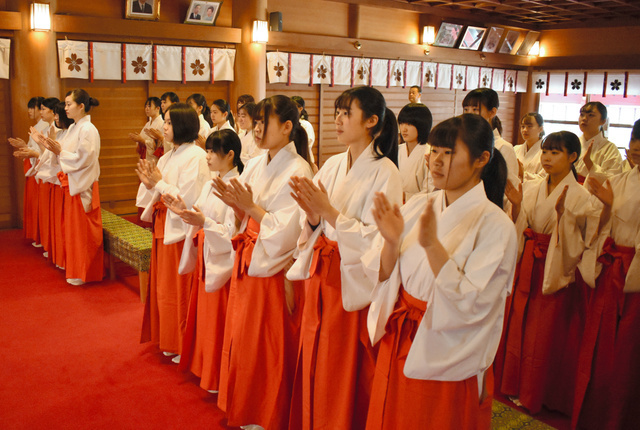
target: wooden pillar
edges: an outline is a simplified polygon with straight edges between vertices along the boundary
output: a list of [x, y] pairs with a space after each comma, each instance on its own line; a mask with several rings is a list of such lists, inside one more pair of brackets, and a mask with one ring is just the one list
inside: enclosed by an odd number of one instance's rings
[[[11, 0], [8, 5], [8, 9], [20, 12], [22, 16], [22, 29], [14, 31], [11, 48], [12, 60], [10, 72], [10, 84], [11, 98], [10, 103], [12, 115], [11, 124], [11, 135], [27, 140], [29, 128], [33, 124], [28, 117], [27, 108], [27, 102], [33, 96], [54, 97], [61, 98], [57, 57], [56, 36], [54, 31], [38, 32], [30, 30], [30, 2]], [[24, 180], [22, 161], [16, 160], [13, 166], [13, 175], [15, 187], [14, 216], [14, 226], [20, 227], [22, 223], [22, 216]], [[51, 14], [55, 12], [56, 0], [50, 2]]]
[[241, 42], [236, 48], [235, 71], [235, 79], [231, 86], [231, 91], [229, 103], [235, 109], [237, 97], [243, 94], [252, 94], [257, 101], [266, 97], [266, 44], [252, 43], [253, 20], [267, 20], [267, 0], [233, 0], [232, 26], [241, 29]]
[[348, 13], [348, 37], [351, 38], [358, 39], [360, 36], [360, 5], [356, 4], [349, 4]]

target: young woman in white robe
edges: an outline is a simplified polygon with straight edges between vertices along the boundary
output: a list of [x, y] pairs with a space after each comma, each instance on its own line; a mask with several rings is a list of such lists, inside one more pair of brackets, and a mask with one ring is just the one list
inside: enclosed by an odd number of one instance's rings
[[389, 201], [383, 193], [377, 194], [374, 216], [380, 232], [380, 239], [364, 258], [370, 276], [377, 280], [368, 317], [368, 327], [372, 343], [380, 345], [366, 429], [434, 428], [451, 429], [491, 428], [492, 375], [491, 367], [499, 342], [503, 323], [505, 300], [511, 289], [516, 262], [517, 242], [514, 226], [502, 209], [507, 170], [500, 152], [494, 149], [490, 124], [478, 116], [467, 114], [441, 122], [432, 130], [429, 141], [431, 147], [428, 162], [437, 192], [417, 194], [401, 208]]
[[580, 108], [579, 127], [583, 134], [580, 138], [582, 146], [582, 156], [576, 164], [576, 170], [579, 176], [579, 182], [584, 182], [584, 179], [589, 175], [597, 177], [602, 181], [608, 176], [619, 174], [622, 170], [622, 158], [620, 153], [615, 144], [607, 140], [604, 136], [602, 127], [604, 126], [607, 120], [607, 109], [601, 102], [590, 102]]
[[523, 144], [515, 146], [514, 149], [518, 160], [522, 167], [523, 171], [522, 180], [525, 181], [538, 178], [544, 176], [545, 172], [540, 161], [542, 138], [544, 135], [544, 121], [541, 115], [535, 112], [531, 112], [524, 115], [520, 122], [520, 131], [524, 140]]
[[242, 162], [246, 164], [251, 159], [264, 153], [265, 151], [257, 147], [253, 130], [253, 117], [256, 105], [254, 102], [248, 102], [239, 107], [237, 113], [237, 124], [242, 147], [242, 152], [241, 156]]
[[233, 209], [232, 218], [239, 225], [238, 234], [233, 240], [235, 255], [225, 330], [218, 406], [227, 414], [229, 426], [258, 425], [266, 429], [283, 429], [287, 428], [301, 313], [301, 286], [294, 288], [284, 277], [285, 269], [291, 264], [297, 240], [301, 232], [299, 211], [288, 184], [289, 178], [295, 176], [310, 178], [312, 173], [307, 157], [307, 141], [305, 131], [298, 125], [298, 114], [294, 104], [288, 97], [277, 95], [263, 100], [257, 105], [254, 120], [254, 130], [257, 145], [268, 153], [251, 159], [239, 179], [232, 178], [228, 185], [218, 177], [213, 181], [220, 198]]
[[[199, 124], [196, 112], [189, 105], [178, 103], [171, 106], [165, 114], [164, 133], [166, 140], [173, 142], [173, 150], [163, 155], [157, 165], [147, 160], [140, 160], [136, 172], [141, 182], [138, 192], [136, 205], [143, 208], [142, 221], [153, 222], [153, 239], [151, 261], [149, 276], [149, 290], [145, 305], [141, 341], [150, 341], [157, 344], [166, 356], [179, 355], [185, 327], [192, 279], [192, 273], [182, 275], [178, 273], [180, 259], [188, 228], [178, 215], [168, 210], [160, 197], [165, 194], [180, 195], [188, 207], [192, 206], [200, 194], [203, 187], [210, 178], [205, 151], [193, 143], [198, 137]], [[176, 363], [179, 358], [174, 357]]]
[[[212, 181], [208, 181], [204, 186], [198, 199], [190, 210], [180, 196], [163, 195], [163, 202], [189, 226], [181, 256], [179, 274], [186, 274], [195, 270], [188, 311], [179, 369], [189, 371], [200, 378], [200, 387], [211, 392], [217, 392], [219, 387], [220, 367], [224, 329], [234, 253], [231, 240], [235, 233], [235, 223], [229, 222], [228, 212], [233, 211], [215, 195]], [[206, 141], [207, 161], [210, 171], [215, 172], [226, 183], [241, 174], [244, 166], [240, 158], [241, 148], [240, 141], [234, 130], [224, 130], [210, 134]]]
[[201, 148], [204, 148], [204, 144], [213, 126], [213, 123], [211, 119], [211, 112], [204, 95], [198, 93], [194, 93], [187, 98], [186, 103], [194, 109], [198, 115], [199, 125], [199, 129], [198, 133], [199, 137], [196, 142]]
[[163, 128], [164, 122], [161, 109], [161, 102], [159, 98], [155, 97], [149, 97], [145, 103], [145, 116], [149, 119], [140, 133], [130, 133], [128, 138], [137, 143], [137, 151], [140, 158], [144, 158], [150, 161], [157, 162], [158, 158], [164, 154], [164, 147], [158, 144], [155, 138], [156, 134], [150, 133], [150, 129], [155, 130], [158, 134], [163, 133]]
[[94, 106], [98, 106], [99, 102], [82, 89], [75, 89], [67, 93], [65, 100], [65, 110], [69, 119], [75, 120], [64, 137], [64, 145], [48, 137], [40, 136], [45, 147], [57, 156], [61, 171], [57, 174], [64, 192], [64, 222], [67, 227], [64, 231], [65, 251], [65, 267], [67, 282], [73, 285], [81, 285], [86, 282], [101, 281], [104, 275], [103, 260], [103, 236], [98, 181], [100, 173], [99, 157], [100, 149], [100, 136], [98, 130], [91, 122], [90, 109]]
[[397, 168], [397, 122], [380, 91], [369, 87], [358, 87], [345, 91], [335, 102], [335, 123], [339, 142], [347, 145], [347, 151], [328, 159], [312, 181], [304, 178], [292, 177], [292, 187], [302, 213], [302, 233], [298, 241], [297, 260], [286, 276], [290, 279], [307, 279], [300, 347], [289, 429], [336, 428], [364, 429], [375, 363], [375, 353], [367, 339], [365, 320], [374, 283], [365, 276], [361, 258], [372, 242], [377, 231], [371, 212], [375, 192], [385, 192], [393, 203], [402, 204], [401, 178]]
[[[588, 280], [595, 281], [595, 287], [587, 312], [587, 319], [578, 362], [578, 378], [572, 420], [572, 428], [599, 429], [625, 429], [640, 428], [640, 418], [637, 412], [637, 400], [640, 395], [640, 342], [638, 331], [640, 324], [640, 218], [637, 214], [640, 210], [640, 157], [636, 152], [632, 161], [636, 166], [631, 170], [609, 178], [605, 184], [601, 184], [596, 178], [587, 177], [587, 184], [596, 197], [605, 205], [600, 221], [600, 234], [597, 245], [589, 255], [589, 265], [594, 271]], [[635, 123], [631, 140], [640, 143], [640, 120]]]
[[212, 127], [209, 133], [225, 129], [229, 129], [235, 131], [235, 124], [233, 114], [231, 113], [230, 106], [224, 99], [217, 99], [210, 105], [210, 118], [212, 123]]
[[581, 147], [579, 138], [570, 131], [551, 133], [542, 143], [540, 161], [546, 173], [545, 177], [527, 181], [517, 189], [508, 183], [507, 195], [512, 203], [519, 243], [519, 270], [507, 311], [502, 351], [505, 355], [496, 357], [495, 370], [500, 384], [497, 389], [523, 406], [532, 414], [537, 414], [544, 406], [571, 416], [576, 378], [575, 365], [577, 360], [584, 323], [584, 317], [588, 298], [585, 283], [576, 280], [576, 269], [586, 248], [593, 243], [602, 206], [588, 191], [577, 182], [573, 167], [580, 155]]
[[425, 155], [429, 149], [427, 143], [432, 124], [432, 116], [430, 110], [425, 105], [418, 103], [412, 103], [403, 107], [398, 116], [399, 130], [404, 142], [398, 145], [398, 166], [402, 179], [402, 184], [404, 195], [403, 201], [407, 201], [415, 194], [429, 189], [428, 185], [431, 181], [425, 161]]

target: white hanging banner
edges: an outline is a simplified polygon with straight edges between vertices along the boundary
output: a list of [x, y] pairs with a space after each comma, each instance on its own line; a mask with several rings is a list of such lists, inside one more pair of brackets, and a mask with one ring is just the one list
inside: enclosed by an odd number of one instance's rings
[[491, 68], [481, 67], [480, 74], [480, 78], [479, 87], [485, 88], [489, 88], [492, 86], [493, 78], [493, 69]]
[[528, 83], [529, 73], [528, 71], [518, 70], [516, 76], [516, 85], [515, 83], [517, 93], [523, 93], [528, 91]]
[[565, 89], [566, 75], [565, 73], [560, 73], [554, 72], [549, 74], [548, 83], [548, 89], [547, 94], [564, 94]]
[[0, 39], [0, 78], [5, 79], [9, 79], [10, 52], [10, 39]]
[[312, 84], [332, 84], [331, 76], [332, 72], [331, 61], [332, 56], [318, 55], [312, 55], [313, 61], [313, 69]]
[[81, 41], [58, 40], [58, 47], [60, 75], [61, 78], [71, 78], [88, 79], [89, 75], [89, 66], [88, 43], [89, 42]]
[[182, 81], [182, 47], [178, 46], [157, 46], [156, 51], [157, 73], [157, 79], [161, 81]]
[[640, 73], [629, 73], [627, 84], [627, 96], [636, 96], [640, 95]]
[[[108, 80], [121, 80], [122, 75], [121, 60], [122, 51], [120, 43], [112, 43], [92, 42], [93, 50], [93, 79]], [[151, 68], [149, 64], [149, 69]]]
[[411, 61], [406, 61], [406, 86], [421, 86], [421, 62]]
[[288, 54], [279, 52], [267, 52], [267, 69], [268, 73], [269, 83], [287, 83], [288, 79], [288, 71], [289, 67], [288, 60]]
[[210, 73], [210, 48], [206, 48], [186, 47], [185, 56], [185, 81], [209, 81], [211, 76]]
[[533, 72], [532, 88], [534, 93], [546, 93], [547, 89], [547, 72]]
[[[152, 46], [150, 45], [126, 44], [126, 74], [127, 80], [152, 80]], [[94, 56], [94, 70], [95, 68], [95, 54]]]
[[215, 48], [213, 51], [213, 73], [215, 81], [234, 81], [234, 70], [236, 51], [235, 49], [225, 49]]
[[369, 85], [370, 73], [370, 66], [371, 60], [367, 58], [353, 58], [353, 71], [352, 69], [353, 76], [352, 81], [354, 86]]
[[291, 54], [290, 69], [291, 67], [291, 83], [309, 84], [310, 80], [310, 54]]
[[467, 66], [466, 75], [465, 90], [471, 90], [475, 89], [479, 87], [480, 77], [480, 67]]
[[439, 63], [437, 69], [437, 76], [436, 89], [451, 89], [452, 81], [453, 69], [453, 65], [447, 64]]
[[466, 71], [467, 67], [463, 65], [454, 65], [453, 70], [453, 82], [452, 89], [459, 89], [464, 90], [466, 87]]
[[625, 88], [626, 82], [626, 73], [607, 73], [606, 86], [605, 84], [604, 96], [617, 95], [624, 95]]
[[333, 65], [334, 85], [351, 85], [351, 68], [352, 62], [350, 57], [333, 57]]
[[504, 90], [505, 92], [509, 92], [511, 93], [516, 92], [516, 86], [517, 72], [514, 70], [506, 70], [505, 75], [505, 81]]
[[503, 69], [494, 69], [493, 72], [491, 88], [495, 91], [499, 91], [502, 92], [504, 91], [505, 75], [505, 70]]
[[423, 67], [422, 86], [425, 88], [436, 88], [436, 81], [437, 63], [429, 62], [423, 62]]
[[604, 90], [605, 72], [588, 72], [586, 80], [586, 94], [597, 94], [602, 95]]
[[391, 62], [391, 75], [389, 81], [389, 86], [394, 87], [405, 87], [405, 61], [400, 60], [396, 60]]
[[567, 78], [567, 84], [565, 94], [578, 94], [582, 95], [585, 91], [585, 73], [568, 73]]
[[378, 59], [373, 59], [371, 62], [371, 85], [373, 86], [386, 87], [388, 80], [388, 60]]

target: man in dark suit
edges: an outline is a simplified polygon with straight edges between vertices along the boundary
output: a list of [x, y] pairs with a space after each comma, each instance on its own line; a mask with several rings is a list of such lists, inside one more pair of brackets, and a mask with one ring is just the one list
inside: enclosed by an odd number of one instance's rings
[[146, 0], [135, 0], [133, 4], [132, 11], [134, 13], [138, 13], [151, 14], [153, 13], [152, 6], [151, 4], [146, 3]]

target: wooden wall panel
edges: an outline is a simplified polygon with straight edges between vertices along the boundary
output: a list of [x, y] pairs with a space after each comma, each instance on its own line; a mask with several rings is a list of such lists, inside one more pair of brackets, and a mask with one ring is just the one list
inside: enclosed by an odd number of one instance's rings
[[220, 82], [213, 85], [205, 83], [192, 83], [182, 84], [174, 82], [160, 82], [155, 84], [145, 81], [130, 81], [124, 84], [118, 81], [98, 81], [91, 83], [85, 80], [63, 79], [64, 92], [77, 87], [85, 88], [91, 95], [100, 101], [100, 105], [92, 111], [92, 121], [99, 130], [101, 138], [100, 164], [101, 168], [100, 183], [101, 206], [118, 214], [129, 214], [136, 213], [135, 200], [139, 181], [134, 171], [138, 158], [134, 144], [128, 137], [129, 132], [140, 132], [147, 120], [144, 114], [144, 103], [149, 96], [159, 97], [166, 91], [175, 91], [183, 102], [191, 94], [198, 92], [204, 94], [208, 102], [221, 98], [228, 98], [229, 86], [228, 82]]
[[338, 36], [347, 37], [348, 33], [348, 11], [349, 5], [344, 3], [329, 2], [322, 0], [306, 0], [303, 6], [299, 0], [268, 0], [268, 12], [273, 12], [278, 11], [282, 12], [283, 31], [288, 32], [320, 35], [329, 36]]
[[[11, 128], [11, 123], [12, 119], [9, 106], [10, 96], [9, 80], [0, 80], [0, 185], [0, 229], [11, 227], [15, 221], [16, 191], [13, 181], [15, 164], [12, 154], [12, 148], [7, 142]], [[25, 108], [22, 114], [27, 115], [25, 102]], [[22, 137], [26, 137], [26, 131]]]
[[420, 14], [414, 12], [397, 9], [361, 6], [359, 18], [359, 36], [365, 39], [380, 40], [403, 43], [414, 44], [420, 43], [419, 36], [419, 28]]

